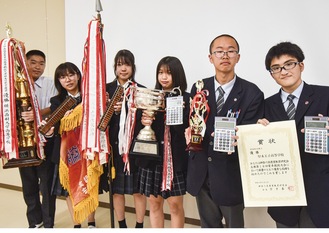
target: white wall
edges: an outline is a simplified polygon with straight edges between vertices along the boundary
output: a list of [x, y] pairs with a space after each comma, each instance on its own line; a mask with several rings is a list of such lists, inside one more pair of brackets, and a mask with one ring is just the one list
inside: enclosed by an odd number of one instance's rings
[[[100, 0], [104, 9], [101, 13], [104, 26], [104, 38], [106, 45], [108, 82], [114, 78], [112, 66], [114, 57], [117, 51], [123, 48], [127, 48], [135, 54], [137, 69], [136, 79], [150, 88], [154, 88], [155, 80], [155, 69], [158, 61], [163, 57], [168, 55], [177, 56], [183, 63], [188, 79], [189, 89], [196, 80], [213, 75], [214, 70], [208, 59], [208, 48], [211, 40], [219, 34], [226, 33], [233, 35], [240, 42], [241, 52], [241, 59], [235, 70], [238, 75], [255, 83], [262, 89], [267, 97], [277, 92], [279, 88], [265, 69], [264, 60], [266, 54], [270, 47], [282, 41], [290, 41], [298, 44], [304, 51], [306, 58], [303, 78], [306, 82], [327, 85], [325, 74], [329, 51], [329, 32], [328, 28], [329, 16], [328, 12], [329, 2], [325, 0], [275, 0], [168, 0], [164, 1], [150, 0], [122, 0], [118, 1]], [[66, 58], [80, 65], [83, 55], [83, 46], [86, 39], [88, 22], [96, 15], [95, 6], [95, 0], [65, 0], [66, 15]]]
[[65, 0], [32, 0], [0, 0], [0, 39], [6, 38], [6, 32], [5, 27], [7, 23], [12, 27], [12, 37], [25, 43], [26, 52], [32, 49], [38, 49], [43, 51], [46, 55], [46, 67], [44, 75], [53, 78], [55, 68], [61, 63], [65, 61], [65, 40], [64, 29], [65, 25], [64, 18], [64, 4]]

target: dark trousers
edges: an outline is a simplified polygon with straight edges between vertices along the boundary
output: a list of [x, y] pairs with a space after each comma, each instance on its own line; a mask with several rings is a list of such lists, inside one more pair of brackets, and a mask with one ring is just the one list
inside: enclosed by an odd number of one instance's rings
[[225, 219], [225, 227], [230, 228], [244, 228], [244, 219], [243, 212], [244, 208], [243, 203], [235, 206], [221, 206], [216, 204], [213, 200], [210, 193], [209, 184], [206, 178], [206, 180], [198, 195], [196, 196], [196, 200], [201, 222], [201, 228], [223, 228], [224, 226], [222, 220]]
[[282, 224], [278, 222], [276, 222], [277, 229], [278, 228], [316, 228], [316, 227], [310, 217], [307, 211], [306, 207], [302, 207], [300, 212], [299, 219], [297, 224], [293, 226], [289, 226]]
[[[43, 223], [45, 228], [51, 228], [54, 226], [54, 222], [56, 203], [56, 196], [51, 195], [51, 188], [54, 171], [54, 164], [49, 160], [42, 162], [40, 166], [23, 167], [19, 168], [22, 184], [23, 194], [24, 200], [27, 206], [27, 213], [26, 211], [29, 227], [33, 228], [37, 224]], [[42, 202], [40, 199], [40, 192], [42, 196]]]

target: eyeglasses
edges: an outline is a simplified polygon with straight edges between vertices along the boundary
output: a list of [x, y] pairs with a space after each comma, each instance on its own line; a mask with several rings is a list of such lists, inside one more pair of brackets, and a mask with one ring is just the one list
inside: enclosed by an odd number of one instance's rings
[[229, 57], [230, 58], [234, 58], [238, 53], [238, 51], [234, 50], [231, 50], [227, 51], [215, 51], [211, 54], [214, 54], [217, 58], [221, 58], [225, 56], [225, 55]]
[[77, 73], [72, 73], [74, 74], [69, 74], [64, 76], [60, 76], [59, 79], [60, 80], [66, 80], [67, 77], [69, 80], [75, 79], [74, 78], [76, 74]]
[[289, 62], [284, 65], [280, 67], [281, 66], [275, 66], [270, 68], [269, 71], [272, 74], [280, 73], [282, 70], [282, 69], [286, 70], [290, 70], [296, 67], [297, 64], [300, 64], [300, 62]]

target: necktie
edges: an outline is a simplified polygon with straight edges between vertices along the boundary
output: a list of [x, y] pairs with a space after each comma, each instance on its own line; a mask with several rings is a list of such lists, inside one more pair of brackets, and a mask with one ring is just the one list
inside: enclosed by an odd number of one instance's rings
[[289, 96], [288, 94], [287, 100], [289, 100], [289, 102], [287, 110], [287, 115], [290, 120], [293, 119], [294, 119], [296, 110], [295, 106], [293, 102], [293, 100], [295, 97], [295, 96], [290, 94]]
[[221, 86], [220, 85], [217, 89], [217, 90], [219, 94], [216, 102], [217, 110], [217, 114], [218, 116], [224, 104], [224, 93], [225, 93]]
[[77, 102], [78, 105], [81, 101], [81, 96], [77, 96], [79, 97], [74, 97]]

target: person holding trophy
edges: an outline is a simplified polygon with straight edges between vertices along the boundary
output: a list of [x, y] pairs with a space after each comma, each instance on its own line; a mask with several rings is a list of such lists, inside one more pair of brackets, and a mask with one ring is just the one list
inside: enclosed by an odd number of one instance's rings
[[191, 91], [191, 95], [193, 98], [191, 102], [191, 115], [190, 126], [186, 130], [186, 142], [188, 145], [189, 155], [187, 177], [187, 190], [191, 195], [196, 197], [196, 200], [201, 222], [201, 227], [206, 228], [215, 228], [224, 227], [222, 220], [224, 218], [226, 227], [233, 228], [244, 228], [243, 203], [243, 196], [239, 164], [238, 156], [238, 152], [226, 152], [214, 150], [214, 128], [215, 118], [219, 116], [222, 117], [235, 118], [237, 125], [250, 124], [255, 122], [263, 115], [264, 109], [264, 96], [262, 91], [254, 84], [238, 77], [235, 72], [235, 65], [240, 61], [239, 45], [236, 39], [232, 36], [227, 34], [216, 36], [210, 44], [208, 57], [211, 64], [213, 64], [215, 69], [215, 75], [211, 77], [200, 80], [193, 85]]
[[[43, 226], [45, 228], [54, 228], [54, 223], [56, 204], [56, 196], [51, 195], [51, 187], [54, 165], [51, 163], [53, 144], [52, 138], [48, 138], [44, 149], [47, 159], [37, 166], [20, 167], [19, 171], [22, 183], [22, 187], [24, 200], [27, 206], [27, 219], [29, 224], [29, 228], [39, 228]], [[42, 118], [44, 119], [50, 114], [50, 98], [57, 94], [57, 91], [51, 79], [44, 76], [43, 75], [46, 65], [46, 56], [41, 50], [31, 50], [26, 53], [27, 67], [30, 77], [33, 79], [35, 92], [38, 102]], [[27, 122], [32, 122], [34, 119], [34, 112], [29, 108], [27, 111], [22, 112], [23, 119]], [[42, 196], [42, 200], [40, 197], [40, 192]]]
[[111, 100], [114, 96], [118, 87], [120, 86], [124, 87], [124, 102], [121, 96], [119, 101], [114, 106], [114, 113], [109, 123], [109, 133], [110, 143], [112, 147], [113, 164], [115, 169], [115, 176], [112, 183], [113, 201], [114, 209], [120, 228], [127, 228], [125, 216], [125, 194], [133, 195], [134, 199], [136, 214], [136, 228], [143, 228], [143, 225], [146, 208], [146, 198], [138, 192], [137, 185], [137, 174], [138, 170], [133, 159], [128, 157], [129, 165], [125, 159], [129, 156], [123, 154], [119, 147], [122, 149], [121, 145], [129, 148], [129, 140], [122, 143], [123, 137], [119, 137], [119, 135], [124, 135], [124, 129], [133, 129], [133, 126], [128, 127], [128, 123], [132, 123], [130, 115], [137, 120], [141, 118], [141, 112], [127, 106], [131, 103], [128, 99], [132, 97], [130, 87], [136, 85], [140, 87], [145, 87], [135, 82], [135, 71], [136, 73], [135, 59], [133, 53], [128, 50], [125, 49], [118, 51], [114, 59], [114, 66], [115, 80], [107, 84], [106, 90]]
[[[180, 228], [184, 227], [185, 217], [183, 205], [183, 197], [186, 193], [186, 175], [188, 154], [185, 150], [185, 142], [184, 129], [188, 126], [189, 106], [189, 99], [190, 95], [186, 91], [187, 83], [184, 69], [179, 59], [170, 55], [161, 59], [158, 64], [156, 70], [156, 83], [155, 88], [158, 90], [163, 90], [166, 95], [174, 94], [176, 89], [180, 90], [182, 95], [177, 100], [179, 104], [175, 105], [173, 108], [168, 105], [169, 97], [166, 97], [167, 100], [166, 111], [159, 111], [153, 116], [149, 116], [144, 110], [141, 123], [145, 126], [152, 126], [156, 139], [159, 143], [159, 151], [160, 159], [156, 159], [141, 157], [136, 159], [136, 163], [139, 167], [139, 191], [147, 197], [150, 208], [150, 220], [152, 228], [159, 228], [164, 227], [164, 213], [163, 208], [164, 200], [167, 200], [170, 209], [171, 217], [171, 227], [176, 228]], [[177, 108], [182, 112], [174, 112]]]

